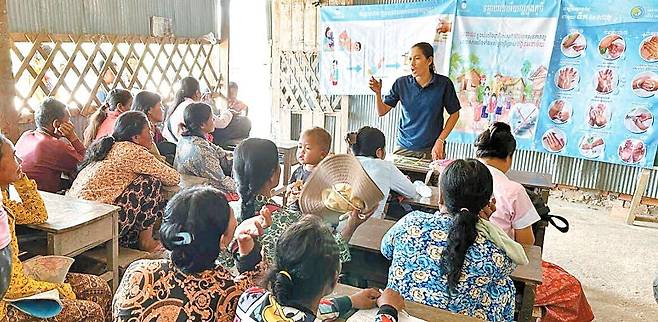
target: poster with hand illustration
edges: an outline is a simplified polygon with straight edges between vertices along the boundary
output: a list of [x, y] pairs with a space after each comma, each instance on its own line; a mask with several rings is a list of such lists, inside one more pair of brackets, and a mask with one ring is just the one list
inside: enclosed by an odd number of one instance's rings
[[320, 50], [320, 93], [327, 95], [358, 95], [373, 94], [367, 85], [371, 76], [383, 80], [383, 92], [386, 93], [397, 77], [410, 74], [408, 54], [411, 46], [419, 42], [427, 42], [433, 45], [435, 52], [435, 64], [439, 73], [447, 75], [455, 9], [455, 0], [433, 1], [397, 4], [353, 6], [325, 6], [320, 9], [320, 22], [318, 43]]
[[555, 42], [535, 140], [535, 148], [539, 151], [567, 156], [628, 165], [652, 166], [656, 153], [656, 132], [654, 118], [658, 109], [658, 26], [658, 11], [655, 6], [655, 1], [624, 1], [606, 0], [595, 2], [580, 0], [563, 0]]
[[534, 141], [539, 105], [541, 101], [546, 79], [558, 19], [559, 1], [516, 1], [512, 4], [505, 0], [483, 1], [458, 1], [455, 22], [455, 32], [450, 59], [450, 77], [455, 85], [461, 105], [460, 119], [448, 140], [472, 144], [477, 136], [494, 122], [499, 121], [510, 124], [517, 141], [517, 146], [522, 149], [532, 149]]

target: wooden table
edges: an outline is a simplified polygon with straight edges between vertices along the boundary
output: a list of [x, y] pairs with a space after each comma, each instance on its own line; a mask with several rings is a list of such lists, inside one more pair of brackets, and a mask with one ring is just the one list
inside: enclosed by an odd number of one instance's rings
[[32, 229], [45, 232], [47, 236], [47, 247], [44, 255], [54, 255], [74, 257], [97, 246], [105, 245], [107, 265], [109, 271], [101, 276], [106, 280], [112, 279], [113, 292], [118, 286], [119, 282], [118, 273], [118, 215], [119, 207], [45, 192], [40, 192], [45, 204], [48, 215], [47, 221], [42, 224], [24, 225]]
[[279, 153], [282, 157], [283, 165], [283, 182], [286, 186], [289, 180], [292, 174], [291, 171], [292, 166], [296, 164], [297, 162], [296, 154], [298, 146], [298, 142], [296, 141], [286, 140], [288, 141], [282, 141], [276, 142], [277, 148]]
[[[552, 182], [552, 178], [551, 174], [530, 172], [525, 171], [511, 170], [505, 175], [511, 180], [519, 183], [527, 188], [535, 189], [539, 189], [544, 200], [546, 203], [548, 200], [548, 195], [551, 189], [553, 189], [557, 186]], [[406, 173], [417, 174], [426, 177], [430, 170], [429, 166], [430, 160], [412, 158], [408, 157], [394, 156], [393, 161], [397, 168]]]
[[[385, 287], [387, 282], [390, 263], [380, 252], [383, 235], [396, 223], [390, 220], [371, 218], [357, 229], [349, 242], [353, 260], [343, 265], [343, 272], [366, 280], [368, 286], [377, 287]], [[537, 285], [542, 284], [541, 248], [537, 246], [523, 246], [530, 261], [528, 265], [518, 266], [511, 275], [512, 280], [524, 283], [522, 305], [519, 311], [519, 321], [527, 321], [531, 319]]]
[[[482, 320], [464, 315], [457, 314], [444, 310], [438, 308], [432, 307], [411, 301], [405, 301], [405, 310], [411, 315], [429, 322], [440, 321], [444, 322], [463, 321], [470, 321], [474, 322]], [[338, 284], [334, 290], [330, 297], [349, 296], [361, 290], [361, 289], [347, 285], [342, 284]], [[345, 321], [344, 319], [340, 319], [337, 321]]]

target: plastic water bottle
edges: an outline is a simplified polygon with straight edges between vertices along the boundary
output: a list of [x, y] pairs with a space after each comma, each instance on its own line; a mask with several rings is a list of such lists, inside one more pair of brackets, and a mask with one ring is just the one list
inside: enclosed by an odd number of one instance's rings
[[416, 181], [413, 183], [416, 189], [416, 191], [420, 196], [424, 198], [428, 198], [432, 196], [432, 192], [431, 188], [427, 186], [424, 182], [420, 181]]

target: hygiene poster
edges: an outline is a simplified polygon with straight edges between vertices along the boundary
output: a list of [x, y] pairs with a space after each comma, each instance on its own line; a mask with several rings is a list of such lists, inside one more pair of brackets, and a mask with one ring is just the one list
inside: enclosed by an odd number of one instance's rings
[[348, 6], [325, 6], [320, 9], [321, 18], [318, 37], [320, 56], [320, 92], [325, 95], [364, 95], [373, 94], [367, 85], [371, 75], [383, 81], [382, 93], [386, 95], [396, 78], [411, 73], [408, 63], [410, 47], [419, 42], [427, 42], [433, 45], [435, 51], [434, 62], [438, 73], [447, 74], [456, 0], [432, 1], [396, 4]]
[[595, 2], [580, 0], [565, 0], [562, 4], [560, 22], [557, 32], [544, 100], [540, 112], [540, 120], [535, 144], [538, 151], [554, 153], [567, 156], [614, 163], [649, 167], [653, 165], [656, 152], [656, 132], [654, 119], [658, 110], [658, 8], [655, 1], [630, 1], [604, 0]]
[[458, 4], [450, 63], [449, 76], [455, 85], [457, 94], [461, 104], [460, 119], [448, 140], [470, 144], [474, 142], [478, 134], [487, 129], [491, 123], [498, 121], [510, 124], [520, 149], [531, 149], [534, 143], [539, 107], [543, 94], [556, 31], [560, 4], [558, 0], [536, 1], [511, 1], [500, 0], [490, 1], [460, 0]]

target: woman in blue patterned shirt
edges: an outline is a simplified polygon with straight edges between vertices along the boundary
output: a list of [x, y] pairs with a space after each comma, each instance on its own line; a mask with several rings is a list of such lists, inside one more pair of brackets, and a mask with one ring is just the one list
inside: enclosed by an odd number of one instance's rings
[[406, 299], [458, 313], [492, 321], [513, 321], [515, 288], [509, 276], [516, 267], [506, 253], [476, 230], [476, 224], [479, 219], [479, 212], [488, 205], [493, 191], [492, 177], [486, 166], [477, 160], [456, 160], [445, 169], [440, 179], [441, 197], [443, 209], [441, 213], [432, 214], [420, 212], [409, 213], [394, 225], [383, 238], [381, 249], [383, 255], [393, 261], [389, 272], [388, 287], [398, 291]]

